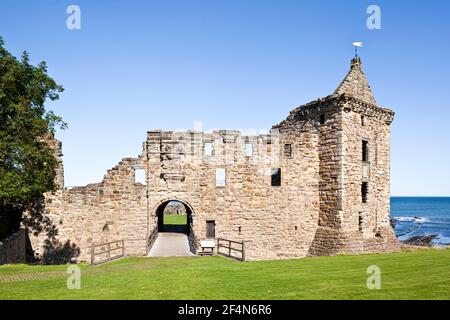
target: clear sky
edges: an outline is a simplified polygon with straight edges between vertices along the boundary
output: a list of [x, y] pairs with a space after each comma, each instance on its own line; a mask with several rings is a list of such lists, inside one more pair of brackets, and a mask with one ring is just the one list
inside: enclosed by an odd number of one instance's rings
[[[100, 181], [107, 169], [115, 165], [122, 157], [138, 155], [148, 129], [192, 129], [194, 120], [202, 121], [204, 129], [228, 128], [264, 130], [284, 119], [295, 106], [332, 93], [346, 74], [353, 54], [352, 41], [361, 40], [366, 44], [360, 51], [364, 69], [379, 104], [393, 109], [397, 115], [392, 127], [392, 155], [391, 190], [393, 195], [450, 195], [450, 108], [448, 99], [450, 67], [450, 1], [378, 1], [347, 0], [337, 1], [224, 0], [220, 1], [99, 1], [63, 0], [32, 1], [0, 0], [0, 34], [5, 40], [7, 49], [17, 56], [24, 50], [30, 51], [32, 62], [47, 61], [50, 75], [66, 89], [57, 103], [47, 105], [69, 123], [69, 129], [56, 135], [63, 143], [66, 185], [80, 185]], [[381, 30], [369, 30], [366, 25], [367, 7], [373, 3], [381, 8]], [[67, 6], [77, 4], [81, 10], [81, 30], [69, 30], [66, 26]]]

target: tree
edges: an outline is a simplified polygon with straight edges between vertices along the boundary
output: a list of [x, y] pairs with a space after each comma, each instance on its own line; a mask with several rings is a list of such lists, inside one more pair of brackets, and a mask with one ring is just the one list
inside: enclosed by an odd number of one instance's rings
[[41, 62], [37, 67], [30, 64], [28, 52], [23, 52], [20, 61], [5, 49], [3, 40], [0, 36], [0, 214], [14, 219], [16, 228], [21, 220], [24, 212], [34, 212], [36, 207], [41, 203], [45, 192], [55, 191], [56, 187], [54, 180], [57, 163], [53, 151], [45, 140], [54, 135], [56, 126], [64, 130], [67, 126], [62, 119], [51, 111], [45, 109], [44, 104], [49, 100], [54, 101], [59, 99], [59, 94], [63, 91], [63, 87], [57, 84], [47, 73], [47, 67], [45, 62]]

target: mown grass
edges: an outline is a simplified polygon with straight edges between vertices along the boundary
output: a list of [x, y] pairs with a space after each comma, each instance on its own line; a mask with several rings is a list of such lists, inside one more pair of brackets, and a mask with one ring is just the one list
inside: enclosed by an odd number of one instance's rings
[[187, 223], [187, 215], [164, 215], [163, 221], [165, 225], [186, 225]]
[[[219, 257], [188, 257], [154, 258], [140, 257], [123, 259], [115, 262], [95, 267], [81, 265], [81, 290], [67, 290], [65, 278], [46, 280], [35, 280], [11, 283], [0, 283], [0, 299], [450, 299], [450, 250], [431, 249], [389, 254], [325, 257], [316, 258], [249, 262], [242, 263]], [[41, 266], [5, 265], [0, 267], [0, 277], [5, 274], [65, 270], [67, 266]], [[381, 270], [381, 290], [368, 290], [366, 283], [368, 277], [367, 268], [371, 265], [378, 265]]]

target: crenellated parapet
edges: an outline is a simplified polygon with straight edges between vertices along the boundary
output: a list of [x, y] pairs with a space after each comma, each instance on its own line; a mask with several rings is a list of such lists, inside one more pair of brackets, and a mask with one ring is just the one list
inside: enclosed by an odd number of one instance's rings
[[345, 94], [339, 95], [334, 94], [308, 103], [300, 106], [291, 111], [287, 119], [281, 122], [280, 124], [273, 126], [273, 128], [282, 128], [288, 126], [289, 123], [294, 123], [298, 121], [306, 121], [312, 119], [317, 120], [317, 115], [333, 112], [339, 109], [343, 110], [346, 112], [353, 111], [363, 116], [367, 116], [378, 120], [390, 125], [394, 118], [395, 112], [387, 108], [381, 108], [376, 105], [368, 103], [359, 99]]

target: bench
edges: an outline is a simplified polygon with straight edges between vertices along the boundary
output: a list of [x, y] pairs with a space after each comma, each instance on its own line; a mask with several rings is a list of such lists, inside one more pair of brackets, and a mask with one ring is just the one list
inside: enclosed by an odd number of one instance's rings
[[[201, 255], [213, 255], [214, 250], [215, 246], [215, 239], [203, 239], [205, 240], [200, 240], [200, 247], [202, 250], [200, 254]], [[205, 249], [207, 250], [209, 251], [205, 251]]]

